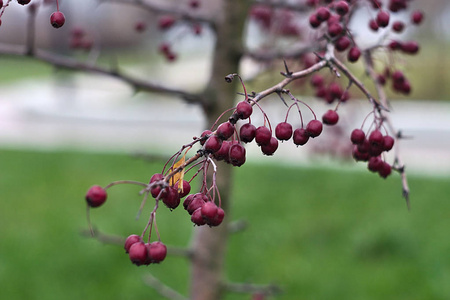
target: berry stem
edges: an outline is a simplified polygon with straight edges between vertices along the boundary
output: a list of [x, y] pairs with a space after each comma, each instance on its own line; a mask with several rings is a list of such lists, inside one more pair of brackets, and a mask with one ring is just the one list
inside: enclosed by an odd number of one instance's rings
[[148, 184], [141, 182], [129, 180], [118, 180], [120, 181], [115, 181], [108, 184], [104, 189], [106, 190], [113, 186], [121, 184], [133, 184], [142, 186], [147, 188], [148, 186]]

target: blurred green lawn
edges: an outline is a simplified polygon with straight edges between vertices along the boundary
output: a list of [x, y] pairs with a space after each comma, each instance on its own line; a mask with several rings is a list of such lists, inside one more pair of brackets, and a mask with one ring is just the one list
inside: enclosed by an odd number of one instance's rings
[[[431, 178], [410, 176], [412, 210], [408, 212], [400, 193], [400, 181], [397, 175], [385, 180], [368, 172], [301, 167], [247, 164], [236, 170], [233, 207], [227, 217], [249, 221], [249, 229], [231, 236], [227, 261], [227, 277], [233, 281], [279, 284], [285, 292], [279, 299], [450, 299], [450, 239], [447, 232], [450, 227], [449, 178]], [[125, 155], [66, 152], [44, 152], [0, 150], [0, 293], [2, 299], [161, 299], [152, 289], [143, 284], [142, 278], [148, 271], [183, 293], [187, 293], [188, 265], [183, 258], [169, 256], [163, 264], [137, 268], [131, 264], [121, 247], [102, 244], [79, 234], [86, 227], [84, 193], [91, 184], [104, 185], [114, 180], [125, 179], [145, 181], [162, 167], [162, 162], [150, 163]], [[141, 232], [148, 217], [145, 213], [138, 222], [134, 218], [141, 200], [138, 186], [118, 186], [112, 188], [106, 205], [91, 212], [94, 224], [107, 233], [124, 236]], [[158, 212], [158, 227], [165, 243], [181, 247], [187, 244], [193, 228], [185, 211], [181, 209], [170, 212], [163, 207]], [[239, 295], [231, 295], [226, 299], [250, 299]]]

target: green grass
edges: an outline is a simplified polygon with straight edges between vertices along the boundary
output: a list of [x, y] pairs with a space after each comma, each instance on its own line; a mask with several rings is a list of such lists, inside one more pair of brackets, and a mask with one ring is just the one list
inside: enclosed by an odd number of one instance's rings
[[[450, 240], [447, 231], [450, 226], [448, 214], [450, 210], [448, 178], [424, 178], [411, 176], [412, 209], [409, 213], [400, 194], [401, 186], [397, 175], [384, 181], [374, 174], [314, 168], [295, 168], [248, 164], [236, 170], [231, 219], [245, 219], [250, 225], [248, 229], [231, 237], [227, 259], [227, 278], [233, 281], [279, 284], [285, 292], [280, 299], [450, 299], [450, 259]], [[160, 265], [137, 268], [130, 263], [120, 247], [106, 245], [81, 236], [80, 231], [86, 228], [84, 194], [89, 186], [97, 183], [103, 185], [113, 180], [126, 179], [145, 181], [162, 167], [162, 162], [148, 163], [126, 156], [63, 152], [36, 152], [1, 150], [0, 155], [0, 290], [3, 299], [160, 299], [153, 290], [143, 284], [142, 277], [149, 271], [183, 293], [187, 293], [188, 265], [182, 258], [170, 257]], [[93, 221], [103, 231], [124, 236], [133, 233], [140, 233], [146, 221], [146, 215], [139, 221], [133, 220], [141, 200], [137, 193], [140, 188], [132, 186], [118, 186], [112, 188], [106, 205], [91, 212]], [[184, 210], [178, 209], [171, 213], [162, 207], [158, 212], [158, 227], [165, 242], [171, 245], [183, 246], [189, 242], [192, 227]], [[250, 298], [231, 294], [227, 299], [248, 299]]]

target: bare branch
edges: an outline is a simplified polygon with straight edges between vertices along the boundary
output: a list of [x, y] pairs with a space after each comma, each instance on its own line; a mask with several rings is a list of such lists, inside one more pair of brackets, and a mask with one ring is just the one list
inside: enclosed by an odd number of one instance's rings
[[90, 64], [76, 60], [71, 58], [46, 51], [37, 49], [30, 53], [28, 49], [22, 46], [0, 45], [0, 55], [23, 56], [28, 56], [40, 61], [50, 64], [58, 68], [67, 69], [89, 73], [98, 74], [116, 78], [130, 85], [138, 91], [154, 92], [173, 95], [180, 97], [188, 102], [197, 103], [201, 102], [201, 97], [197, 95], [180, 90], [164, 86], [124, 74], [116, 70], [99, 66], [94, 64]]
[[148, 275], [144, 276], [143, 281], [144, 279], [144, 283], [150, 286], [157, 292], [162, 296], [168, 299], [175, 300], [188, 300], [188, 298], [180, 294], [176, 291], [163, 283], [158, 279], [149, 273]]

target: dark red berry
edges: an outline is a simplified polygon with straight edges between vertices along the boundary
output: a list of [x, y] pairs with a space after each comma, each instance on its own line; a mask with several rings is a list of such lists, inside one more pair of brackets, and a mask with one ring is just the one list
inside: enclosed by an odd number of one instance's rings
[[[154, 185], [150, 190], [152, 197], [156, 198], [159, 195], [161, 191], [161, 186], [157, 185]], [[158, 173], [157, 173], [153, 175], [150, 180], [149, 183], [150, 184], [154, 183], [154, 182], [162, 180], [164, 177], [162, 174]]]
[[185, 180], [182, 181], [182, 185], [181, 189], [179, 186], [179, 182], [177, 181], [174, 186], [178, 191], [179, 197], [179, 198], [183, 198], [184, 197], [190, 193], [191, 187], [189, 182]]
[[376, 20], [377, 23], [379, 27], [387, 27], [389, 23], [390, 17], [390, 16], [389, 12], [382, 10], [380, 10], [377, 15]]
[[273, 155], [276, 151], [278, 147], [278, 141], [275, 137], [271, 137], [269, 144], [263, 145], [261, 145], [261, 150], [263, 153], [264, 154], [269, 156]]
[[268, 145], [272, 136], [270, 131], [267, 127], [263, 126], [261, 126], [257, 128], [255, 134], [255, 140], [258, 145]]
[[334, 125], [338, 122], [339, 118], [339, 116], [335, 110], [329, 110], [322, 116], [322, 120], [323, 124], [330, 125]]
[[240, 129], [240, 140], [245, 143], [247, 143], [251, 142], [255, 138], [256, 132], [256, 128], [253, 124], [249, 123], [245, 123], [247, 124], [242, 125]]
[[234, 132], [234, 125], [228, 121], [219, 125], [217, 129], [216, 134], [220, 139], [225, 140], [226, 140], [232, 136]]
[[18, 4], [22, 5], [26, 5], [26, 4], [30, 3], [31, 0], [17, 0]]
[[404, 76], [403, 72], [402, 72], [398, 70], [392, 73], [391, 77], [394, 82], [400, 83], [404, 81], [405, 80], [405, 76]]
[[90, 187], [86, 194], [85, 198], [87, 202], [90, 207], [97, 207], [101, 206], [105, 202], [107, 198], [107, 194], [105, 189], [98, 185], [93, 185], [95, 186]]
[[361, 50], [357, 47], [355, 46], [351, 48], [350, 49], [348, 53], [347, 57], [350, 62], [354, 62], [358, 61], [359, 58], [361, 54]]
[[406, 42], [401, 45], [401, 50], [406, 53], [411, 54], [416, 54], [419, 50], [419, 45], [417, 42], [413, 41], [408, 41], [410, 42]]
[[402, 43], [398, 41], [394, 40], [390, 42], [389, 42], [388, 46], [390, 50], [394, 50], [393, 51], [402, 49]]
[[336, 13], [342, 16], [348, 13], [349, 9], [348, 3], [345, 1], [340, 1], [336, 3], [335, 6]]
[[184, 209], [187, 210], [187, 209], [189, 205], [192, 201], [193, 200], [195, 195], [193, 194], [191, 194], [187, 196], [184, 201], [183, 204]]
[[343, 92], [341, 86], [337, 83], [335, 82], [331, 82], [328, 88], [328, 93], [330, 97], [331, 97], [329, 102], [331, 102], [335, 99], [340, 99], [342, 96]]
[[238, 166], [238, 167], [244, 164], [246, 160], [246, 151], [244, 147], [239, 143], [235, 143], [230, 146], [229, 153], [229, 162], [234, 166]]
[[63, 26], [65, 22], [65, 17], [63, 13], [59, 11], [55, 11], [57, 12], [53, 12], [50, 17], [50, 21], [51, 25], [55, 28], [59, 28]]
[[314, 74], [311, 78], [310, 82], [312, 86], [316, 87], [320, 87], [323, 86], [324, 80], [323, 76], [322, 76], [318, 74]]
[[357, 145], [358, 149], [361, 153], [368, 153], [370, 149], [370, 144], [368, 140], [366, 138], [363, 142], [363, 143]]
[[188, 213], [192, 215], [194, 211], [203, 206], [207, 200], [208, 200], [206, 196], [200, 193], [196, 193], [193, 198], [187, 207], [187, 209]]
[[395, 142], [394, 138], [388, 135], [385, 135], [383, 138], [383, 150], [386, 151], [390, 151], [393, 147]]
[[391, 167], [388, 163], [384, 162], [383, 162], [382, 166], [379, 170], [378, 172], [381, 177], [383, 178], [387, 178], [391, 173], [392, 168]]
[[368, 161], [368, 169], [372, 172], [378, 172], [382, 166], [384, 162], [382, 160], [380, 156], [375, 156], [377, 157], [370, 157], [370, 159]]
[[180, 198], [177, 187], [167, 187], [163, 192], [161, 198], [163, 202], [167, 207], [171, 209], [175, 209], [180, 203]]
[[357, 146], [355, 145], [353, 148], [352, 152], [353, 158], [357, 161], [369, 161], [367, 160], [371, 157], [370, 156], [368, 152], [361, 152], [359, 151]]
[[204, 130], [201, 135], [201, 139], [200, 144], [203, 146], [205, 143], [207, 139], [207, 135], [208, 136], [212, 134], [212, 131], [210, 130]]
[[340, 35], [343, 31], [343, 27], [340, 23], [336, 22], [334, 22], [328, 26], [328, 32], [331, 37], [335, 37]]
[[148, 253], [148, 260], [152, 263], [159, 263], [164, 260], [167, 254], [167, 249], [166, 245], [159, 241], [156, 241], [146, 245]]
[[162, 16], [158, 21], [158, 25], [160, 29], [165, 30], [173, 26], [175, 22], [175, 18], [173, 16], [167, 15], [166, 16]]
[[298, 128], [294, 130], [293, 137], [293, 141], [295, 145], [299, 146], [305, 145], [309, 139], [309, 135], [307, 131], [305, 129], [301, 128]]
[[230, 141], [223, 141], [221, 147], [218, 151], [214, 153], [214, 158], [217, 160], [223, 160], [227, 162], [229, 162], [229, 150], [231, 146], [232, 142]]
[[201, 208], [199, 207], [192, 213], [191, 217], [191, 221], [196, 225], [201, 226], [206, 224], [206, 220], [203, 217], [201, 212]]
[[317, 19], [322, 22], [328, 20], [328, 19], [330, 16], [330, 12], [328, 8], [322, 6], [317, 9], [316, 14]]
[[416, 24], [417, 25], [421, 23], [423, 19], [423, 13], [420, 11], [414, 11], [411, 16], [411, 21], [412, 19], [413, 24]]
[[216, 216], [212, 219], [207, 220], [207, 224], [210, 226], [217, 226], [221, 224], [224, 218], [225, 214], [224, 210], [222, 208], [218, 207], [217, 211]]
[[201, 208], [201, 214], [205, 219], [209, 219], [211, 220], [216, 216], [218, 209], [217, 205], [213, 202], [211, 201], [207, 201]]
[[321, 25], [321, 21], [318, 19], [316, 14], [311, 14], [309, 18], [309, 22], [312, 28], [317, 28]]
[[369, 28], [373, 30], [374, 31], [378, 31], [379, 27], [379, 26], [376, 20], [375, 19], [371, 19], [369, 22]]
[[222, 140], [217, 136], [215, 135], [211, 135], [206, 141], [203, 147], [204, 147], [204, 150], [209, 153], [214, 153], [220, 150], [222, 144]]
[[282, 122], [277, 125], [275, 129], [275, 134], [276, 138], [282, 141], [290, 139], [293, 133], [293, 130], [292, 125], [286, 122]]
[[244, 101], [242, 101], [238, 103], [236, 107], [236, 114], [238, 115], [239, 119], [246, 119], [251, 116], [251, 115], [253, 111], [252, 105], [248, 102]]
[[373, 146], [382, 146], [384, 142], [384, 138], [382, 134], [379, 130], [375, 130], [370, 133], [368, 141]]
[[351, 140], [353, 144], [358, 145], [363, 143], [365, 139], [365, 134], [363, 130], [359, 129], [354, 129], [351, 134]]
[[141, 241], [135, 243], [130, 246], [128, 254], [130, 259], [132, 263], [137, 265], [138, 266], [145, 264], [147, 260], [148, 256], [148, 251], [146, 245]]
[[125, 241], [124, 248], [126, 253], [129, 253], [129, 250], [131, 246], [135, 243], [140, 242], [142, 241], [141, 237], [138, 235], [133, 234], [133, 235], [128, 236]]
[[351, 44], [351, 41], [349, 37], [347, 36], [342, 36], [335, 42], [335, 46], [336, 50], [341, 52], [346, 50]]
[[322, 123], [318, 120], [312, 120], [307, 124], [306, 128], [306, 132], [310, 135], [309, 136], [313, 138], [319, 136], [321, 133], [323, 129], [323, 127]]
[[394, 31], [399, 33], [403, 31], [404, 27], [404, 23], [400, 21], [395, 21], [392, 25], [393, 32]]

